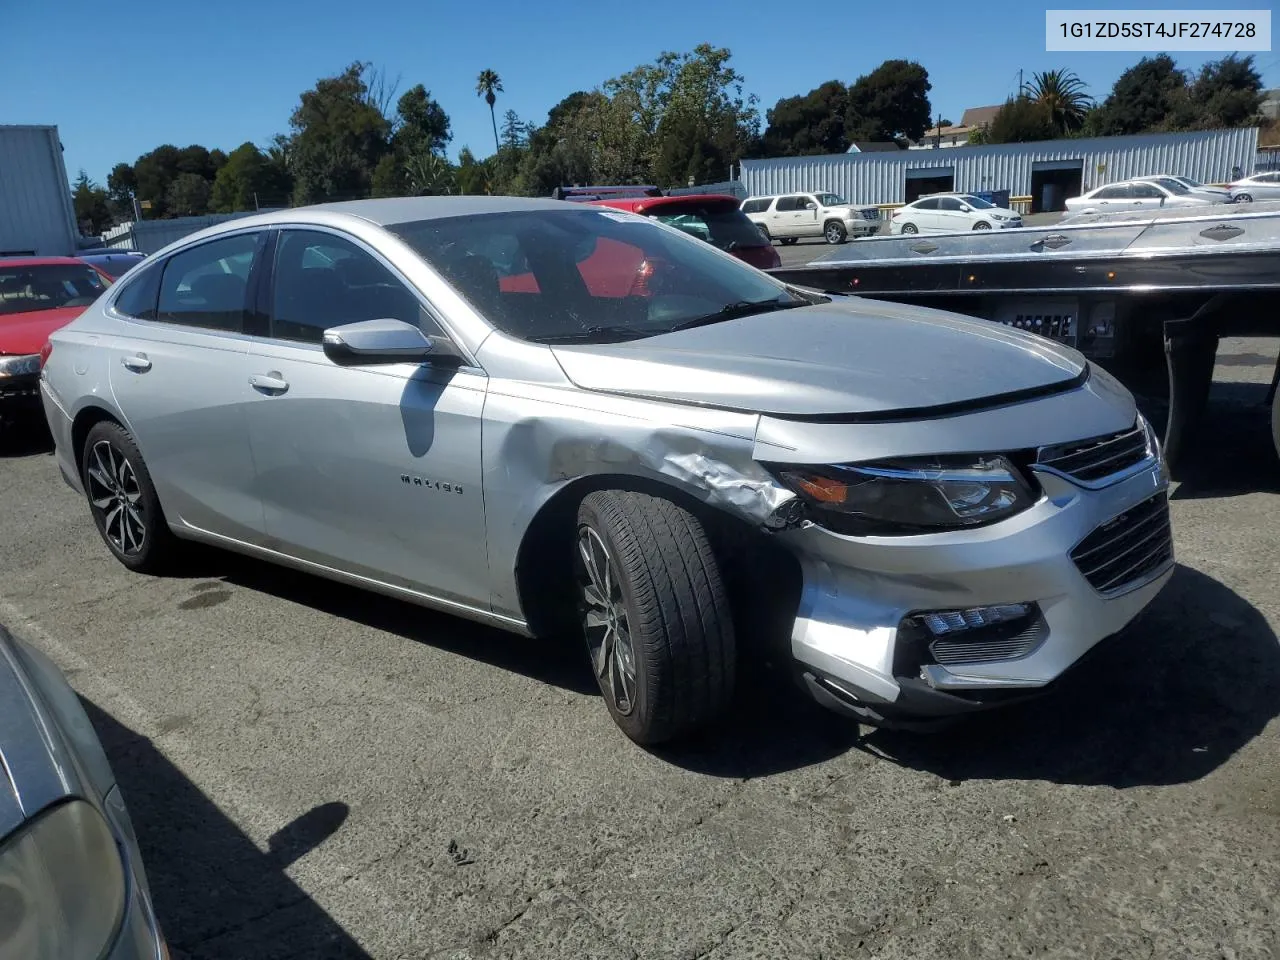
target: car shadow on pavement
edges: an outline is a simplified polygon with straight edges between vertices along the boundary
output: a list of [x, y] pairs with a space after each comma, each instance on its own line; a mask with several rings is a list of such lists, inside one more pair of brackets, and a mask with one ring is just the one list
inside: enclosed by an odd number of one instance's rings
[[323, 803], [284, 826], [270, 838], [265, 854], [145, 737], [126, 727], [90, 701], [81, 698], [116, 775], [137, 836], [159, 923], [175, 960], [199, 960], [234, 957], [244, 960], [280, 960], [303, 957], [330, 960], [367, 960], [369, 955], [285, 873], [286, 868], [336, 833], [349, 810], [342, 802]]
[[218, 578], [253, 591], [268, 594], [420, 643], [584, 695], [599, 693], [580, 638], [534, 640], [416, 605], [248, 557], [209, 548], [194, 550], [185, 576]]
[[947, 780], [992, 779], [1040, 779], [1057, 783], [1126, 787], [1188, 783], [1209, 774], [1257, 736], [1280, 711], [1280, 643], [1263, 614], [1224, 585], [1190, 568], [1179, 566], [1167, 587], [1137, 621], [1060, 680], [1044, 698], [969, 719], [932, 736], [878, 730], [861, 743], [863, 748], [901, 765], [931, 772]]
[[1185, 455], [1177, 470], [1178, 483], [1171, 495], [1172, 500], [1215, 498], [1259, 492], [1280, 492], [1280, 460], [1275, 453], [1271, 430], [1271, 407], [1263, 402], [1267, 391], [1267, 383], [1220, 383], [1215, 383], [1208, 407], [1189, 437]]
[[54, 448], [53, 439], [47, 428], [40, 424], [23, 424], [8, 426], [0, 426], [0, 459], [19, 458], [43, 453], [52, 455]]

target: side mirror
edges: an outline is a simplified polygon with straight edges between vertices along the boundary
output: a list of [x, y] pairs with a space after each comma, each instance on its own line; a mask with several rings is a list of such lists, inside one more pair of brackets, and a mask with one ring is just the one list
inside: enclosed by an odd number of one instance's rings
[[967, 205], [961, 205], [960, 210], [965, 213], [972, 212], [972, 208]]
[[804, 206], [804, 210], [817, 210], [817, 205], [812, 202], [806, 202]]
[[416, 326], [397, 319], [375, 319], [332, 327], [324, 331], [322, 342], [325, 355], [338, 365], [355, 365], [401, 363], [419, 363], [441, 356], [458, 356], [451, 343], [446, 347], [441, 346], [445, 341], [429, 338]]

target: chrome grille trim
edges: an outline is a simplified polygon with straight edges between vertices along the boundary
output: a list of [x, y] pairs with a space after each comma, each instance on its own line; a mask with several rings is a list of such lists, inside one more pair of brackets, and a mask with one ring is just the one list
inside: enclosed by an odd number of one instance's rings
[[1035, 467], [1065, 477], [1080, 485], [1095, 489], [1115, 482], [1149, 465], [1156, 457], [1154, 443], [1143, 423], [1139, 422], [1132, 428], [1114, 434], [1038, 448]]
[[1070, 556], [1077, 567], [1095, 590], [1104, 596], [1115, 596], [1136, 588], [1158, 577], [1173, 565], [1174, 555], [1170, 517], [1166, 495], [1161, 492], [1095, 529], [1072, 550]]

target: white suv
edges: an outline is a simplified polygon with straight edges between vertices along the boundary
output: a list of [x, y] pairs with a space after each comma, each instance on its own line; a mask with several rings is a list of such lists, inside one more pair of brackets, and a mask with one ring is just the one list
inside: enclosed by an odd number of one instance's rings
[[771, 239], [794, 245], [802, 237], [820, 237], [832, 244], [842, 243], [850, 237], [871, 236], [880, 226], [879, 209], [873, 206], [862, 208], [853, 207], [843, 198], [833, 193], [813, 192], [749, 198], [742, 203], [741, 210]]

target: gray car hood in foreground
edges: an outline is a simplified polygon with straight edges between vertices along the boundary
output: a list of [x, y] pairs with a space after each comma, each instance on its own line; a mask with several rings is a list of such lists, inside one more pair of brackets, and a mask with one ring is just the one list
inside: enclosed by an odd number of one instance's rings
[[790, 417], [841, 416], [873, 418], [896, 411], [926, 411], [939, 407], [961, 406], [1069, 388], [1082, 377], [1086, 366], [1083, 356], [1057, 343], [990, 323], [920, 307], [850, 298], [845, 301], [762, 314], [623, 343], [583, 346], [555, 346], [554, 353], [572, 383], [586, 389]]

